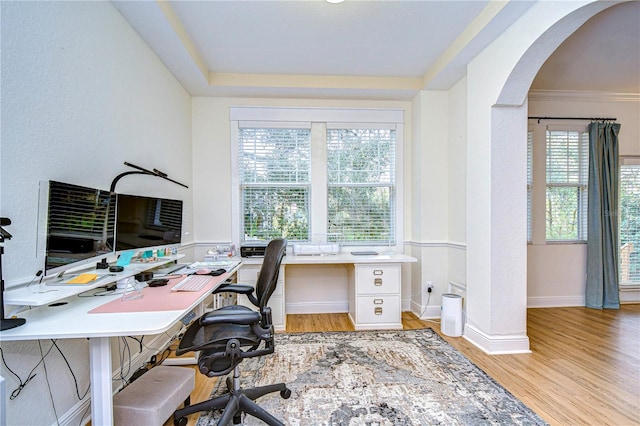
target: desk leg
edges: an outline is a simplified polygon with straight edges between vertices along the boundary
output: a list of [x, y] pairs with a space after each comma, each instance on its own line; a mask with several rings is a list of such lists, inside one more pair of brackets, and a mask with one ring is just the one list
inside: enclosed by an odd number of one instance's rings
[[99, 337], [95, 338], [90, 338], [90, 369], [91, 391], [91, 417], [93, 426], [108, 426], [113, 425], [113, 410], [112, 383], [111, 379], [112, 371], [110, 341], [110, 337]]

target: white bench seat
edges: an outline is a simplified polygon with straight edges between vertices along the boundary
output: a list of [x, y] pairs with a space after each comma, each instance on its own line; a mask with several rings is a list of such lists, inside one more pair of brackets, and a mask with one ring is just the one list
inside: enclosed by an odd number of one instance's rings
[[113, 403], [114, 425], [156, 425], [161, 426], [184, 401], [185, 406], [190, 404], [190, 395], [195, 387], [195, 371], [189, 367], [159, 366], [153, 368], [141, 376], [114, 396]]

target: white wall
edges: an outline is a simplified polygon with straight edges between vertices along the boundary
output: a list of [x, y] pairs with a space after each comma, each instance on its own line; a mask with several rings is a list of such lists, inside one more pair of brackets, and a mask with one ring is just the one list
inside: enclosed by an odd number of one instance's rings
[[[448, 278], [449, 226], [449, 197], [450, 193], [449, 156], [450, 123], [449, 110], [449, 93], [445, 91], [422, 91], [413, 99], [413, 130], [411, 166], [412, 193], [410, 246], [412, 255], [418, 259], [418, 264], [412, 265], [411, 304], [402, 306], [423, 317], [439, 317], [440, 296], [447, 291]], [[427, 282], [434, 285], [431, 295], [427, 291]]]
[[[584, 306], [586, 286], [586, 244], [547, 244], [545, 240], [545, 210], [544, 205], [545, 145], [544, 134], [547, 125], [557, 125], [568, 121], [543, 121], [529, 120], [529, 129], [534, 131], [534, 197], [532, 221], [532, 243], [528, 246], [527, 265], [527, 288], [528, 306], [533, 307], [566, 306]], [[619, 155], [640, 155], [640, 94], [573, 93], [569, 92], [531, 92], [528, 100], [529, 116], [576, 117], [614, 117], [621, 126], [619, 137]], [[570, 124], [586, 127], [590, 121], [571, 121]]]
[[[13, 223], [7, 229], [14, 237], [5, 243], [2, 267], [8, 287], [29, 279], [43, 266], [36, 255], [38, 181], [49, 179], [107, 189], [115, 175], [127, 170], [124, 161], [164, 171], [174, 179], [192, 187], [191, 98], [109, 2], [2, 2], [2, 103], [0, 207], [2, 217], [9, 217]], [[66, 420], [78, 425], [83, 409], [69, 415], [78, 405], [73, 379], [59, 353], [54, 349], [45, 360], [53, 398], [51, 402], [45, 373], [41, 364], [35, 371], [36, 375], [15, 400], [6, 400], [7, 423], [11, 425], [56, 424], [53, 403], [58, 416], [77, 416]], [[189, 243], [193, 229], [191, 190], [154, 177], [134, 175], [122, 178], [116, 191], [177, 198], [185, 201], [184, 228], [189, 234], [182, 238]], [[40, 358], [39, 342], [1, 342], [6, 363], [24, 380]], [[88, 345], [85, 339], [58, 341], [73, 368], [82, 394], [88, 385]], [[2, 373], [9, 393], [18, 387], [17, 379], [2, 366]], [[52, 345], [49, 341], [41, 341], [44, 352]], [[131, 340], [133, 353], [137, 352], [137, 344]], [[119, 357], [116, 353], [113, 358], [116, 364]]]
[[463, 78], [449, 90], [449, 108], [448, 115], [449, 123], [448, 156], [448, 237], [449, 246], [447, 282], [451, 281], [462, 284], [466, 284], [466, 204], [467, 132], [466, 124], [467, 120], [467, 79]]

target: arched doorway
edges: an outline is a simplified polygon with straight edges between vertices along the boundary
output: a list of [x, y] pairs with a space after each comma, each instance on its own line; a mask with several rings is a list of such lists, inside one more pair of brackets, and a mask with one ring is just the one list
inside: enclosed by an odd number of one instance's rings
[[527, 93], [536, 74], [546, 60], [561, 43], [589, 19], [601, 11], [618, 3], [597, 1], [587, 4], [564, 2], [550, 8], [548, 3], [538, 3], [468, 65], [468, 120], [467, 124], [468, 148], [467, 179], [467, 319], [464, 334], [465, 338], [487, 352], [492, 354], [529, 352], [529, 343], [526, 331], [527, 289], [526, 212], [526, 165]]

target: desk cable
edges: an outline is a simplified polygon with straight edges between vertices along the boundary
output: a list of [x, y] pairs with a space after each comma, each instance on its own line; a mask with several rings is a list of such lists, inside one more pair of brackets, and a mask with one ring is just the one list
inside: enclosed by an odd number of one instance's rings
[[439, 324], [439, 322], [435, 320], [431, 319], [422, 319], [423, 316], [428, 308], [430, 299], [431, 298], [432, 290], [433, 289], [429, 288], [427, 289], [428, 295], [427, 301], [423, 310], [418, 318], [419, 319], [426, 322], [432, 322], [436, 324]]
[[27, 285], [26, 288], [29, 288], [39, 276], [40, 278], [38, 284], [41, 284], [44, 278], [42, 270], [38, 270], [35, 274], [35, 275]]
[[44, 358], [50, 353], [53, 348], [53, 345], [47, 352], [40, 360], [32, 369], [28, 374], [26, 380], [24, 381], [9, 367], [6, 361], [4, 356], [4, 352], [0, 346], [0, 356], [5, 367], [9, 372], [15, 376], [19, 383], [19, 386], [11, 392], [9, 400], [13, 400], [18, 397], [21, 392], [28, 383], [38, 374], [33, 372], [37, 369], [40, 364], [44, 362]]
[[5, 367], [18, 381], [19, 385], [10, 395], [10, 400], [16, 399], [29, 382], [38, 374], [33, 372], [38, 368], [41, 363], [44, 363], [45, 359], [54, 348], [60, 353], [68, 368], [74, 380], [76, 390], [76, 394], [81, 401], [88, 393], [90, 388], [88, 387], [83, 396], [80, 395], [79, 386], [75, 375], [66, 357], [57, 344], [55, 340], [51, 340], [52, 344], [45, 353], [41, 346], [41, 341], [37, 340], [40, 347], [41, 358], [28, 374], [27, 379], [23, 381], [8, 365], [4, 356], [4, 352], [0, 346], [0, 356]]
[[[131, 370], [132, 358], [131, 350], [128, 342], [124, 336], [120, 336], [118, 340], [119, 365], [119, 377], [112, 381], [120, 381], [121, 387], [125, 386], [127, 381], [126, 377], [130, 374]], [[127, 358], [125, 358], [125, 350], [128, 354]], [[121, 347], [121, 343], [124, 344], [124, 348]], [[125, 369], [125, 363], [126, 365], [126, 372]]]
[[[46, 366], [46, 362], [44, 362], [45, 356], [42, 347], [41, 340], [38, 340], [38, 344], [41, 356], [43, 368], [44, 370], [45, 380], [47, 384], [47, 387], [51, 402], [54, 415], [56, 420], [56, 424], [58, 425], [60, 424], [58, 415], [54, 400], [50, 382], [49, 381], [48, 372]], [[48, 354], [53, 346], [53, 344], [47, 353]], [[55, 345], [55, 341], [51, 340], [53, 341]]]

